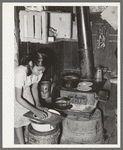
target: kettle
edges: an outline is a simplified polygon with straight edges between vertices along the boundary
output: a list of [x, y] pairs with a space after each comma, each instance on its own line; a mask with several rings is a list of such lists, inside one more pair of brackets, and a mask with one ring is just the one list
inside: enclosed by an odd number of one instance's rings
[[96, 72], [94, 76], [95, 81], [98, 82], [102, 82], [103, 78], [103, 75], [107, 72], [108, 68], [106, 67], [102, 67], [100, 66], [96, 68]]
[[94, 78], [96, 82], [102, 82], [103, 74], [103, 69], [101, 67], [97, 67], [96, 70], [96, 74], [95, 72]]

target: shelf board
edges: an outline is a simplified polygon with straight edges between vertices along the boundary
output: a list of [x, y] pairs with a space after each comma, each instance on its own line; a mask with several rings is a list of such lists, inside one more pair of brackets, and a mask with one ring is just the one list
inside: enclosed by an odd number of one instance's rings
[[60, 39], [55, 39], [55, 41], [52, 41], [45, 44], [53, 43], [57, 42], [66, 41], [78, 42], [78, 39], [70, 39], [58, 38]]

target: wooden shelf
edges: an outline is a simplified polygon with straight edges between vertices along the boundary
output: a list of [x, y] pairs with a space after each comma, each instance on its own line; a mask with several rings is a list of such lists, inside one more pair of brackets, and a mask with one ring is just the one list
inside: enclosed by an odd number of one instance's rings
[[55, 39], [55, 41], [53, 41], [46, 43], [46, 44], [58, 42], [65, 41], [78, 42], [78, 39], [70, 39], [58, 38], [60, 39]]

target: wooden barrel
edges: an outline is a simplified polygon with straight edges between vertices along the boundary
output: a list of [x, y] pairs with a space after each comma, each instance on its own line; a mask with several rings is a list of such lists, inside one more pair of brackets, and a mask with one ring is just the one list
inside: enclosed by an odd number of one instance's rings
[[60, 129], [59, 126], [55, 126], [57, 127], [52, 130], [53, 131], [44, 132], [40, 132], [33, 129], [31, 124], [29, 124], [28, 127], [28, 140], [27, 144], [58, 144], [59, 142]]
[[101, 111], [98, 109], [97, 108], [90, 120], [84, 119], [84, 118], [79, 119], [74, 117], [73, 118], [68, 116], [63, 122], [63, 126], [61, 139], [60, 143], [63, 144], [94, 144], [99, 144], [103, 143], [103, 126], [102, 122]]

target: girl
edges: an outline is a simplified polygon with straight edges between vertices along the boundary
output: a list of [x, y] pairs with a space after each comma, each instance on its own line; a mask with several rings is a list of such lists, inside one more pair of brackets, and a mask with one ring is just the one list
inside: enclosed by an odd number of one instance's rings
[[14, 125], [16, 133], [17, 136], [20, 143], [21, 144], [25, 144], [25, 140], [24, 136], [23, 127], [28, 125], [30, 123], [28, 119], [22, 115], [26, 113], [26, 112], [30, 110], [31, 111], [39, 117], [45, 115], [45, 109], [41, 107], [39, 100], [38, 93], [38, 83], [41, 79], [44, 71], [45, 71], [47, 63], [47, 56], [38, 52], [37, 52], [30, 55], [23, 57], [21, 61], [21, 65], [15, 68], [15, 95], [14, 114]]

